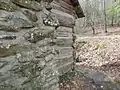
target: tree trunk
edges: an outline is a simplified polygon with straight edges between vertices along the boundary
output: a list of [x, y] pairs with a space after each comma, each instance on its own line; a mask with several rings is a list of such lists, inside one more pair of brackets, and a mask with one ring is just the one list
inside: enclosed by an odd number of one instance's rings
[[112, 15], [111, 24], [112, 27], [114, 24], [113, 25], [114, 21], [114, 15]]
[[95, 31], [94, 24], [94, 20], [93, 22], [91, 18], [90, 25], [91, 27], [93, 32], [93, 36], [96, 32]]
[[105, 3], [106, 5], [105, 0], [104, 1], [104, 27], [105, 33], [109, 32], [107, 30], [107, 26], [106, 13], [106, 7]]

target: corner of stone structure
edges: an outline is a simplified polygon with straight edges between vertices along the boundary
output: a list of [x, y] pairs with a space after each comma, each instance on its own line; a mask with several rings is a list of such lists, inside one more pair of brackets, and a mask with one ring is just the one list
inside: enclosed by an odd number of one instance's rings
[[75, 35], [74, 28], [75, 20], [73, 16], [66, 11], [67, 12], [61, 11], [59, 10], [60, 5], [59, 2], [55, 2], [54, 4], [58, 4], [58, 12], [56, 13], [51, 11], [51, 3], [52, 1], [56, 1], [58, 0], [3, 0], [1, 1], [0, 2], [0, 34], [1, 32], [0, 39], [1, 39], [0, 44], [0, 61], [1, 59], [0, 66], [0, 86], [4, 86], [1, 88], [9, 88], [14, 87], [10, 90], [13, 90], [13, 88], [17, 89], [34, 90], [59, 90], [59, 77], [68, 72], [74, 70], [75, 66], [74, 67], [75, 61], [75, 51], [73, 45], [75, 41], [76, 36]]

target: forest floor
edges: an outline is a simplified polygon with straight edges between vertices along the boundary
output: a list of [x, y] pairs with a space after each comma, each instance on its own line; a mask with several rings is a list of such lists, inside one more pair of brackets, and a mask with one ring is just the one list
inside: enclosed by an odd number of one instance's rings
[[91, 32], [89, 27], [85, 29], [89, 29], [89, 31], [82, 33], [80, 33], [84, 35], [78, 35], [76, 42], [74, 45], [74, 46], [76, 50], [76, 69], [84, 75], [82, 76], [81, 74], [80, 77], [69, 77], [69, 81], [62, 81], [63, 87], [61, 84], [60, 90], [120, 90], [120, 27], [116, 27], [108, 27], [108, 33], [104, 33], [104, 30], [98, 27], [96, 27], [96, 34], [94, 35], [92, 35], [92, 30]]
[[76, 52], [77, 53], [76, 57], [78, 60], [77, 66], [78, 65], [82, 65], [87, 68], [93, 68], [101, 71], [105, 71], [112, 79], [119, 78], [120, 78], [120, 26], [107, 26], [107, 33], [104, 32], [104, 27], [100, 27], [99, 26], [95, 27], [95, 33], [93, 36], [91, 27], [88, 27], [84, 29], [86, 31], [84, 31], [77, 36], [76, 43], [75, 42]]
[[78, 37], [76, 41], [75, 48], [76, 46], [76, 55], [77, 65], [83, 66], [85, 68], [93, 69], [98, 70], [104, 72], [112, 79], [120, 78], [120, 35], [110, 35], [108, 36], [96, 36], [92, 37], [90, 36], [82, 37]]

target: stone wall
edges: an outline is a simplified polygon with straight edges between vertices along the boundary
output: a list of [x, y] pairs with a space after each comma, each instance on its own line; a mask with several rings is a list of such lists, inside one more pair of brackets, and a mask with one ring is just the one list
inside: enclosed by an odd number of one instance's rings
[[54, 16], [57, 16], [53, 13], [50, 13], [44, 6], [47, 4], [41, 1], [43, 0], [0, 0], [0, 90], [17, 90], [15, 89], [22, 90], [59, 90], [59, 83], [58, 85], [59, 80], [59, 76], [66, 72], [71, 71], [73, 63], [73, 47], [72, 49], [73, 40], [72, 36], [73, 30], [72, 28], [63, 26], [59, 26], [59, 20]]

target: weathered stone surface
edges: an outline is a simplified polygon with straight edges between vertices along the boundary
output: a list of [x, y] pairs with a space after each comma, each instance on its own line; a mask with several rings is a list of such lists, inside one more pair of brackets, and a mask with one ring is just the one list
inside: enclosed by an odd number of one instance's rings
[[50, 3], [54, 0], [43, 0], [46, 2]]
[[16, 51], [11, 47], [6, 48], [8, 47], [2, 47], [1, 45], [0, 50], [0, 57], [4, 57], [11, 56], [16, 54]]
[[55, 21], [53, 20], [55, 19], [50, 18], [46, 17], [48, 18], [44, 18], [43, 21], [46, 26], [51, 26], [58, 27], [59, 25], [59, 23]]
[[63, 75], [64, 73], [68, 71], [69, 72], [70, 70], [71, 72], [73, 68], [71, 67], [73, 67], [73, 63], [70, 62], [70, 63], [65, 64], [60, 67], [57, 68], [57, 69], [59, 73], [59, 75]]
[[[73, 6], [72, 8], [70, 4], [69, 6], [69, 2], [68, 0], [66, 5], [66, 1], [64, 2], [63, 0], [58, 2], [59, 1], [54, 0], [51, 4], [52, 4], [52, 8], [63, 12], [68, 13], [71, 15], [73, 15], [73, 12], [70, 11], [73, 11]], [[60, 2], [60, 3], [59, 4], [59, 2]], [[61, 2], [62, 2], [62, 3], [61, 4]], [[60, 4], [62, 5], [59, 5]]]
[[72, 37], [73, 34], [72, 29], [73, 28], [64, 27], [60, 26], [59, 28], [58, 26], [56, 33], [57, 31], [56, 35], [57, 33], [57, 37]]
[[43, 47], [48, 45], [52, 46], [50, 45], [55, 45], [55, 40], [53, 39], [52, 41], [50, 38], [46, 38], [37, 42], [39, 45], [39, 47]]
[[25, 8], [30, 9], [37, 11], [43, 10], [42, 9], [41, 5], [37, 2], [33, 0], [12, 0], [13, 3], [20, 6]]
[[28, 19], [34, 22], [36, 22], [38, 19], [36, 15], [36, 14], [33, 13], [27, 10], [24, 10], [23, 13]]
[[2, 31], [13, 32], [17, 32], [19, 30], [17, 29], [16, 28], [12, 26], [8, 26], [0, 25], [0, 30]]
[[73, 28], [72, 27], [74, 26], [74, 17], [73, 16], [66, 13], [64, 13], [60, 11], [53, 9], [52, 10], [52, 11], [56, 16], [60, 24], [60, 26], [69, 27]]
[[27, 18], [23, 13], [23, 11], [9, 12], [4, 10], [0, 10], [0, 15], [1, 13], [0, 17], [0, 21], [2, 21], [6, 22], [12, 20], [14, 18], [20, 18], [26, 20], [30, 22]]
[[[52, 83], [48, 84], [48, 83], [44, 85], [43, 90], [60, 90], [58, 89], [59, 85], [58, 83], [55, 78], [54, 80], [50, 81]], [[57, 83], [56, 84], [56, 82], [57, 82]]]
[[0, 35], [0, 39], [11, 40], [16, 39], [16, 36], [14, 35]]
[[54, 62], [53, 67], [55, 65], [56, 68], [58, 68], [62, 66], [66, 67], [67, 65], [66, 64], [70, 63], [68, 64], [72, 63], [71, 64], [73, 63], [73, 59], [72, 55], [68, 55], [70, 56], [64, 56], [58, 57], [60, 56], [56, 57], [55, 58], [55, 64]]
[[[40, 71], [44, 68], [45, 62], [42, 61], [45, 59], [39, 59], [35, 58], [36, 52], [35, 47], [27, 46], [25, 48], [25, 44], [24, 46], [20, 45], [16, 47], [17, 49], [17, 54], [12, 54], [12, 51], [14, 50], [7, 51], [10, 49], [5, 49], [6, 51], [4, 57], [3, 56], [1, 53], [4, 53], [3, 50], [0, 49], [1, 52], [0, 55], [2, 55], [2, 58], [0, 58], [0, 71], [2, 76], [0, 78], [0, 86], [5, 84], [7, 85], [3, 87], [7, 87], [14, 86], [12, 87], [22, 88], [20, 87], [24, 88], [26, 87], [28, 89], [29, 84], [36, 83], [37, 81], [33, 79], [39, 77]], [[32, 88], [35, 86], [30, 86], [30, 88]], [[40, 86], [40, 82], [39, 85], [37, 86]], [[6, 74], [6, 75], [4, 74], [5, 72]], [[34, 80], [34, 82], [31, 81]], [[36, 86], [38, 84], [37, 82]], [[8, 83], [11, 82], [10, 84]], [[40, 80], [39, 78], [38, 80]], [[12, 88], [11, 90], [13, 90]], [[5, 56], [6, 55], [8, 56]]]
[[66, 47], [67, 46], [72, 46], [73, 41], [72, 38], [73, 37], [57, 37], [56, 44], [60, 46]]
[[51, 29], [46, 30], [39, 28], [41, 29], [34, 30], [33, 32], [29, 32], [26, 34], [25, 35], [25, 39], [33, 43], [35, 43], [39, 41], [40, 40], [42, 40], [46, 38], [52, 38], [53, 35], [54, 37], [54, 30], [56, 29], [49, 30]]
[[61, 27], [57, 28], [57, 32], [65, 32], [72, 33], [73, 31], [73, 29], [68, 27], [60, 26]]
[[[72, 53], [73, 50], [71, 46], [72, 42], [72, 28], [62, 27], [58, 28], [59, 24], [58, 18], [59, 16], [64, 16], [69, 18], [71, 25], [71, 21], [73, 21], [73, 17], [71, 15], [67, 16], [68, 14], [61, 15], [60, 12], [58, 17], [53, 12], [49, 11], [51, 7], [44, 6], [44, 5], [48, 5], [49, 6], [52, 1], [53, 0], [1, 0], [0, 2], [4, 2], [4, 6], [0, 6], [0, 60], [0, 90], [5, 90], [3, 89], [10, 90], [21, 89], [21, 90], [25, 89], [26, 90], [59, 90], [59, 86], [58, 84], [59, 80], [58, 76], [70, 70], [71, 70], [73, 62]], [[47, 21], [48, 20], [46, 24], [43, 22], [45, 17]], [[50, 24], [48, 23], [49, 19], [52, 23]], [[63, 17], [62, 18], [61, 20], [65, 18]], [[65, 34], [62, 36], [60, 35]], [[64, 19], [63, 22], [65, 21]], [[69, 24], [68, 20], [67, 21]]]
[[51, 11], [52, 7], [50, 4], [46, 5], [45, 8], [49, 11]]
[[36, 25], [35, 24], [27, 20], [21, 18], [17, 18], [13, 16], [8, 16], [4, 17], [1, 21], [0, 19], [0, 30], [5, 31], [12, 32], [16, 32], [22, 29], [27, 28], [32, 28]]
[[19, 7], [12, 3], [10, 3], [0, 2], [0, 9], [12, 12], [19, 10]]
[[45, 15], [43, 17], [43, 22], [46, 26], [50, 26], [58, 28], [60, 24], [59, 25], [59, 20], [57, 18], [55, 14], [48, 12], [50, 11], [44, 10]]
[[56, 47], [59, 52], [59, 57], [66, 56], [71, 56], [73, 52], [73, 48], [71, 47], [66, 47], [68, 46], [64, 47]]
[[72, 37], [72, 33], [66, 32], [62, 31], [64, 32], [60, 31], [58, 31], [57, 34], [57, 36], [62, 37]]

